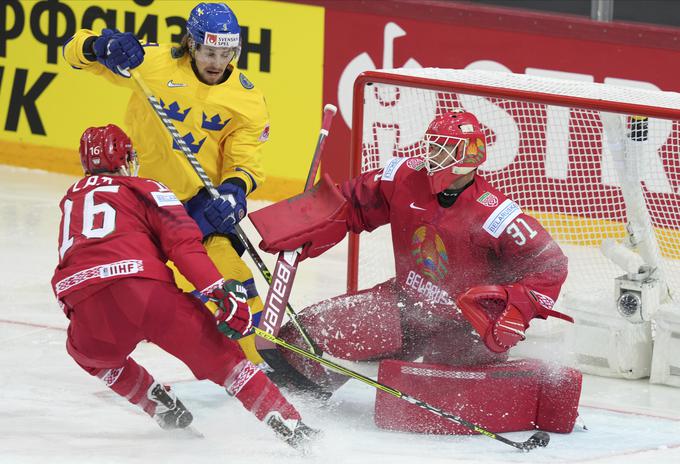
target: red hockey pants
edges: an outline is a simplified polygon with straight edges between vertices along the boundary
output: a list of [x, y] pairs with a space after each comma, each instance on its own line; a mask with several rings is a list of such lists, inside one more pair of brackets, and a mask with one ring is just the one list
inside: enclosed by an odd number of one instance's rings
[[184, 362], [198, 379], [208, 379], [222, 386], [231, 370], [246, 357], [237, 342], [228, 339], [215, 329], [215, 318], [199, 301], [190, 295], [182, 292], [172, 283], [140, 278], [123, 278], [98, 289], [89, 288], [66, 297], [64, 302], [71, 308], [67, 344], [67, 350], [77, 363], [86, 368], [116, 368], [122, 365], [141, 340], [148, 340]]

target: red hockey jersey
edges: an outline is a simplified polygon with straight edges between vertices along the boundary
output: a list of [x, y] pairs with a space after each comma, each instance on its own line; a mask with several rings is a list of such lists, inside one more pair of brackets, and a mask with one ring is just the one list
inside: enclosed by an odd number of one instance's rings
[[341, 189], [351, 206], [347, 225], [352, 232], [370, 231], [384, 224], [390, 224], [393, 243], [397, 286], [412, 301], [421, 301], [425, 311], [438, 315], [450, 314], [455, 297], [473, 286], [521, 283], [533, 292], [547, 309], [551, 309], [567, 274], [567, 258], [545, 229], [533, 218], [522, 212], [519, 206], [479, 176], [475, 176], [473, 183], [463, 191], [451, 207], [444, 209], [430, 191], [426, 171], [420, 158], [394, 158], [381, 170], [370, 171], [344, 184]]
[[172, 260], [183, 275], [198, 289], [210, 287], [222, 278], [207, 254], [201, 242], [201, 234], [195, 223], [186, 213], [181, 203], [171, 191], [158, 182], [143, 178], [116, 176], [89, 176], [81, 179], [69, 188], [60, 205], [62, 212], [59, 240], [59, 262], [51, 282], [56, 295], [60, 299], [72, 292], [96, 284], [126, 277], [138, 277], [174, 282], [173, 272], [164, 264], [168, 259]]

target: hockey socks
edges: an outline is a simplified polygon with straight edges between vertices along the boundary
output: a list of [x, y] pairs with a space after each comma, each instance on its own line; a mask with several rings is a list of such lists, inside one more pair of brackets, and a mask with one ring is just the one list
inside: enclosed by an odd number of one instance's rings
[[264, 421], [268, 414], [275, 411], [279, 413], [283, 420], [300, 420], [300, 414], [283, 396], [273, 382], [256, 366], [247, 360], [243, 360], [232, 371], [225, 384], [228, 394], [237, 398], [247, 410], [251, 411], [260, 421]]
[[131, 358], [127, 358], [125, 362], [121, 367], [109, 369], [87, 369], [91, 374], [96, 376], [102, 380], [109, 388], [119, 395], [125, 398], [131, 403], [138, 406], [151, 416], [153, 416], [156, 407], [156, 403], [147, 397], [147, 391], [154, 381], [153, 377], [143, 367], [138, 364]]
[[304, 452], [309, 444], [319, 435], [319, 431], [311, 428], [302, 422], [300, 414], [283, 396], [276, 385], [256, 366], [246, 360], [244, 360], [233, 369], [225, 384], [227, 393], [237, 398], [247, 410], [251, 411], [259, 420], [263, 422], [273, 430], [277, 437], [292, 447]]
[[150, 416], [164, 429], [186, 428], [193, 419], [192, 415], [170, 389], [170, 387], [164, 386], [155, 381], [151, 375], [131, 358], [127, 358], [122, 367], [109, 369], [97, 369], [85, 368], [89, 373], [98, 377], [112, 390], [120, 396], [125, 398], [131, 403], [139, 407]]

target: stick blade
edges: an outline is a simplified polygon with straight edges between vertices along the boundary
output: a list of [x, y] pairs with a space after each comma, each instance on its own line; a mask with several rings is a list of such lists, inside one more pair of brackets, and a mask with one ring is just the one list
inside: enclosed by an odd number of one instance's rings
[[281, 352], [275, 348], [273, 349], [258, 350], [260, 354], [271, 370], [266, 372], [268, 377], [279, 387], [291, 388], [304, 394], [322, 401], [329, 399], [332, 393], [319, 386], [300, 373], [291, 365], [290, 365]]
[[524, 451], [530, 451], [536, 448], [542, 447], [546, 447], [550, 441], [550, 437], [548, 433], [541, 431], [537, 432], [522, 444], [521, 449]]

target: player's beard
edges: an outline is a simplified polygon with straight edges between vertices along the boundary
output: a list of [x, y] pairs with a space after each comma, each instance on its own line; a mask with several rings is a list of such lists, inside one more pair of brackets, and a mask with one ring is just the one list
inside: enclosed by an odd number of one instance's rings
[[201, 69], [196, 65], [195, 61], [192, 61], [192, 66], [196, 75], [201, 82], [208, 85], [215, 85], [220, 83], [225, 80], [225, 75], [228, 69], [228, 65], [221, 70], [213, 66], [209, 66]]

